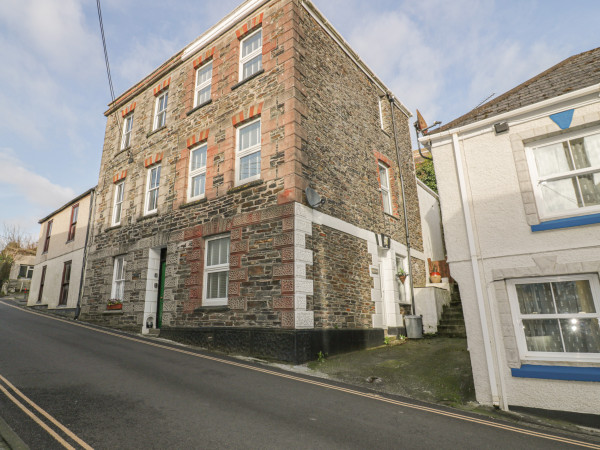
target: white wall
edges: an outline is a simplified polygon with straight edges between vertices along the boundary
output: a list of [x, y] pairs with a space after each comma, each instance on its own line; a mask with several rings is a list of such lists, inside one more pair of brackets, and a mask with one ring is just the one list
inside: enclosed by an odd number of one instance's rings
[[436, 193], [419, 180], [417, 180], [417, 190], [420, 210], [423, 238], [424, 252], [426, 257], [434, 261], [445, 260], [445, 248], [443, 238], [442, 222], [439, 202], [439, 198]]
[[[562, 131], [547, 115], [558, 111], [547, 108], [508, 119], [510, 131], [496, 136], [491, 126], [460, 133], [458, 138], [465, 178], [467, 199], [472, 218], [471, 223], [474, 232], [475, 256], [479, 263], [485, 317], [492, 347], [491, 359], [498, 378], [497, 385], [504, 406], [512, 405], [600, 414], [600, 402], [591, 399], [600, 399], [600, 383], [517, 378], [512, 376], [511, 369], [526, 364], [562, 364], [556, 361], [528, 361], [519, 352], [505, 281], [514, 278], [600, 272], [600, 224], [536, 232], [532, 232], [531, 225], [539, 222], [522, 144]], [[478, 402], [492, 403], [490, 380], [487, 368], [483, 334], [472, 266], [453, 144], [449, 136], [434, 142], [433, 153], [439, 192], [448, 260], [453, 278], [459, 283], [467, 330], [468, 341]], [[588, 124], [600, 124], [600, 106], [597, 93], [592, 97], [575, 100], [597, 102], [575, 108], [571, 129]], [[574, 363], [585, 366], [600, 366], [600, 358], [593, 363]], [[574, 105], [560, 105], [555, 108], [568, 109]]]

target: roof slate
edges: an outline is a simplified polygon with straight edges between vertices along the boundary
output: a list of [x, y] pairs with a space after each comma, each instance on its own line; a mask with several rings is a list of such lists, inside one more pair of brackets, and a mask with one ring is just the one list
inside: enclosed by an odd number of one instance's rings
[[600, 82], [600, 47], [570, 57], [505, 93], [472, 110], [466, 114], [431, 132], [430, 134], [444, 131], [466, 125], [529, 105], [533, 104], [593, 85]]

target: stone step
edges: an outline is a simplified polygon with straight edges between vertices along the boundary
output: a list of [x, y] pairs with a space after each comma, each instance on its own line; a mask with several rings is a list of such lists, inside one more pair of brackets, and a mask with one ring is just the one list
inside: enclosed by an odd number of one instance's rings
[[464, 326], [464, 319], [460, 318], [456, 318], [452, 319], [442, 319], [442, 321], [440, 321], [440, 324], [445, 325], [453, 325]]

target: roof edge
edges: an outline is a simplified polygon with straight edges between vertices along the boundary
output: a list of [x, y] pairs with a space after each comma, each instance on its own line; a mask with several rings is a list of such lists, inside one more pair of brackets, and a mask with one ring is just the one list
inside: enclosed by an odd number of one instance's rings
[[52, 217], [70, 206], [88, 195], [92, 192], [98, 187], [94, 186], [78, 196], [68, 202], [42, 219], [40, 219], [37, 223], [42, 224]]
[[451, 128], [426, 135], [417, 140], [422, 143], [447, 137], [454, 134], [458, 134], [478, 128], [493, 124], [508, 118], [546, 107], [569, 100], [573, 98], [581, 97], [587, 95], [592, 94], [596, 91], [600, 91], [600, 82], [593, 85], [539, 102], [530, 104], [525, 106], [502, 113], [488, 117], [479, 121], [471, 122], [465, 125]]

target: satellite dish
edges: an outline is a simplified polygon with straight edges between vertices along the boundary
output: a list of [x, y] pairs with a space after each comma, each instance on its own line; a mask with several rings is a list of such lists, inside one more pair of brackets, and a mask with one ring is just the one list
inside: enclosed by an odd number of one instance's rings
[[305, 191], [308, 203], [313, 208], [317, 208], [324, 204], [325, 203], [325, 199], [321, 199], [320, 195], [312, 188], [311, 187], [307, 187]]

